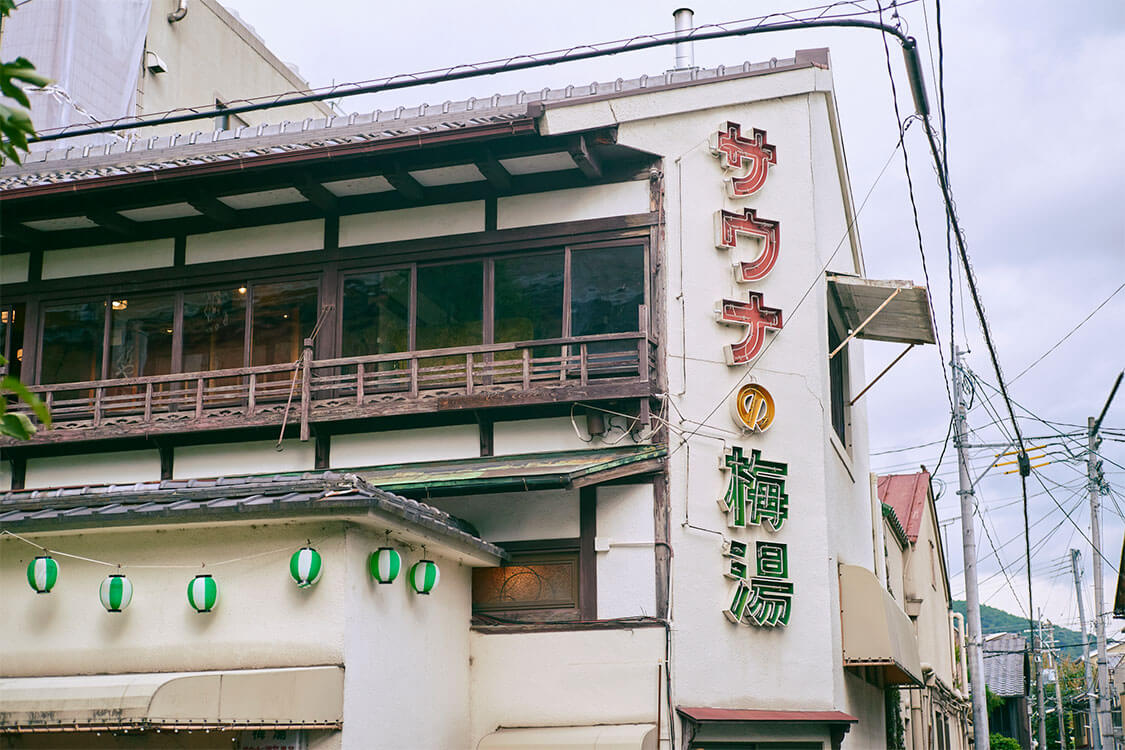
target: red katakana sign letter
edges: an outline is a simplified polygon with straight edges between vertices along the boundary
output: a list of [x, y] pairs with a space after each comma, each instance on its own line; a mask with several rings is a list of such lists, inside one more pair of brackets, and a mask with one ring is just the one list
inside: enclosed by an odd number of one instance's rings
[[762, 251], [754, 261], [737, 263], [735, 273], [736, 281], [743, 283], [758, 281], [765, 277], [772, 269], [776, 263], [780, 252], [780, 231], [779, 222], [757, 217], [754, 209], [746, 208], [742, 214], [721, 210], [716, 213], [716, 247], [720, 249], [735, 249], [738, 235], [748, 235], [762, 240]]
[[760, 354], [765, 342], [767, 329], [775, 331], [782, 329], [782, 310], [775, 308], [763, 307], [762, 302], [762, 293], [751, 291], [748, 295], [748, 303], [739, 300], [721, 299], [716, 321], [726, 324], [746, 327], [745, 336], [735, 344], [724, 347], [728, 365], [747, 364]]
[[733, 198], [749, 197], [763, 186], [767, 178], [769, 166], [777, 164], [775, 147], [766, 142], [766, 131], [754, 128], [752, 140], [741, 136], [741, 126], [737, 123], [727, 122], [710, 138], [710, 146], [712, 153], [719, 157], [723, 168], [729, 170], [747, 169], [745, 176], [732, 178], [728, 184], [728, 191]]

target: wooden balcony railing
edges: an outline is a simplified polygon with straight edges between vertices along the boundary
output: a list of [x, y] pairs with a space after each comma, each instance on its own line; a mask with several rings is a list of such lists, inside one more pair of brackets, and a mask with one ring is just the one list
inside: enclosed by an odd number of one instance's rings
[[47, 404], [55, 424], [50, 430], [40, 430], [31, 440], [32, 444], [153, 435], [192, 431], [300, 423], [301, 439], [308, 439], [311, 423], [446, 410], [616, 398], [641, 398], [652, 394], [656, 370], [656, 343], [645, 331], [315, 360], [308, 339], [302, 357], [294, 363], [144, 377], [31, 386]]

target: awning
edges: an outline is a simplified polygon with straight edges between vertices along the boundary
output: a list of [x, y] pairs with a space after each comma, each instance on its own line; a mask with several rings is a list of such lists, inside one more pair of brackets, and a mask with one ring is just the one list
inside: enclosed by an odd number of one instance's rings
[[12, 678], [0, 678], [0, 732], [108, 731], [123, 729], [320, 728], [341, 727], [344, 669], [334, 666], [230, 671]]
[[843, 662], [845, 666], [865, 671], [865, 676], [876, 676], [876, 681], [884, 685], [924, 686], [914, 627], [909, 618], [871, 572], [859, 566], [841, 565], [839, 569], [843, 651]]
[[634, 475], [653, 472], [661, 468], [668, 449], [660, 446], [627, 446], [629, 447], [487, 457], [381, 466], [348, 470], [372, 484], [388, 491], [416, 496], [428, 496], [499, 491], [511, 489], [547, 489], [574, 488]]
[[739, 743], [744, 744], [758, 743], [767, 737], [785, 743], [784, 747], [799, 748], [820, 748], [823, 744], [815, 738], [827, 735], [832, 749], [839, 750], [844, 736], [859, 719], [844, 712], [835, 710], [796, 710], [740, 709], [705, 707], [678, 707], [677, 712], [690, 723], [693, 742]]
[[656, 750], [658, 743], [656, 727], [652, 724], [623, 724], [583, 726], [520, 728], [503, 728], [483, 738], [477, 745], [477, 750]]
[[[929, 307], [927, 289], [909, 281], [887, 280], [873, 280], [850, 276], [830, 275], [828, 279], [829, 288], [834, 295], [847, 327], [851, 332], [859, 328], [856, 338], [908, 344], [934, 344], [936, 339]], [[885, 307], [872, 316], [885, 303]], [[861, 329], [860, 324], [868, 321]]]

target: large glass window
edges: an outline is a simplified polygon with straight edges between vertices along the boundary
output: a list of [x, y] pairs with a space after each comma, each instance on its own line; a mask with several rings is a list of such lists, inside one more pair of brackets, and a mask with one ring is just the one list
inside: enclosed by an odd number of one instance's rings
[[23, 351], [23, 333], [25, 304], [0, 306], [0, 352], [8, 363], [0, 365], [0, 374], [11, 374], [19, 378], [22, 365]]
[[246, 308], [248, 289], [245, 285], [232, 286], [223, 289], [185, 293], [183, 299], [183, 322], [182, 371], [187, 372], [198, 372], [243, 367], [245, 357]]
[[497, 259], [494, 264], [494, 294], [495, 300], [494, 329], [496, 342], [516, 342], [562, 337], [563, 327], [564, 253], [558, 252], [546, 254]]
[[483, 263], [479, 261], [418, 267], [418, 273], [416, 349], [421, 350], [479, 344], [483, 343]]
[[95, 301], [70, 303], [45, 307], [40, 382], [45, 384], [90, 381], [102, 378], [103, 343], [107, 302], [103, 298]]
[[638, 308], [645, 303], [644, 290], [644, 251], [642, 246], [574, 250], [571, 259], [571, 336], [577, 336], [634, 331], [638, 330], [639, 321]]
[[369, 273], [348, 277], [343, 286], [342, 329], [342, 357], [401, 352], [409, 350], [410, 298], [410, 268]]
[[316, 324], [318, 315], [318, 286], [315, 280], [254, 285], [253, 290], [253, 315], [250, 364], [253, 366], [294, 362], [301, 356], [304, 338], [311, 335]]
[[111, 325], [109, 347], [109, 378], [113, 379], [165, 374], [172, 372], [172, 350], [175, 296], [169, 295], [164, 297], [115, 298], [110, 301]]

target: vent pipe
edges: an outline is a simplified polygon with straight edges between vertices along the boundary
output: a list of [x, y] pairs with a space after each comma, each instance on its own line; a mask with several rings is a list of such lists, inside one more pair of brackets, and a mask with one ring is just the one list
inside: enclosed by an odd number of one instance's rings
[[187, 0], [178, 0], [176, 9], [167, 15], [167, 20], [169, 24], [172, 24], [181, 21], [187, 14]]
[[[694, 60], [694, 41], [688, 40], [684, 41], [677, 41], [674, 46], [675, 52], [675, 70], [693, 69], [695, 67]], [[673, 11], [675, 35], [677, 39], [688, 36], [694, 28], [693, 19], [694, 14], [692, 9], [684, 7]]]

